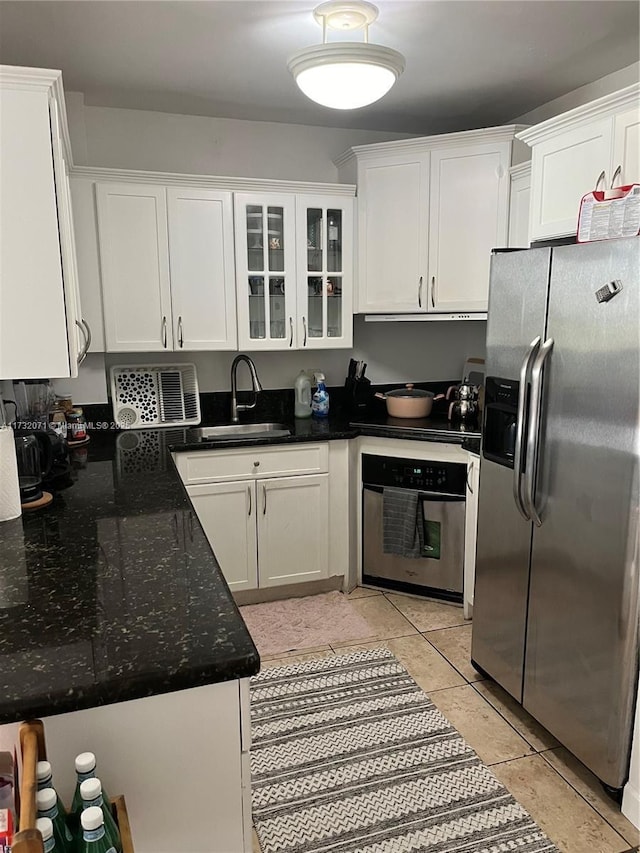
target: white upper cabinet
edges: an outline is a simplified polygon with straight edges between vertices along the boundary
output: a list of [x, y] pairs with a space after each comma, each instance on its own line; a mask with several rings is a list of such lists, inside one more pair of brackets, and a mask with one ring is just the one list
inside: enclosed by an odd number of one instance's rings
[[529, 248], [529, 222], [531, 175], [531, 162], [527, 162], [510, 168], [509, 228], [508, 241], [508, 246], [514, 248]]
[[298, 195], [296, 199], [297, 235], [297, 338], [299, 348], [313, 349], [351, 347], [353, 334], [352, 306], [353, 284], [352, 280], [353, 260], [353, 199], [339, 197]]
[[88, 352], [105, 352], [105, 343], [100, 268], [98, 236], [96, 214], [95, 183], [73, 174], [70, 179], [70, 186], [74, 216], [74, 229], [79, 289], [81, 297], [83, 316], [91, 331], [91, 344]]
[[487, 311], [490, 254], [493, 247], [506, 245], [508, 231], [509, 175], [515, 126], [496, 128], [357, 147], [336, 162], [342, 174], [347, 175], [354, 157], [357, 163], [358, 201], [358, 288], [357, 311], [361, 313], [475, 314]]
[[204, 189], [168, 187], [167, 191], [171, 293], [174, 350], [222, 350], [237, 349], [235, 290], [233, 286], [234, 274], [232, 204], [230, 193]]
[[491, 249], [507, 244], [509, 185], [508, 169], [510, 164], [511, 143], [507, 142], [478, 144], [431, 151], [431, 166], [429, 222], [429, 257], [427, 311], [442, 312], [483, 312], [487, 310]]
[[640, 108], [638, 103], [640, 85], [636, 84], [618, 92], [557, 116], [520, 133], [518, 137], [532, 147], [531, 205], [530, 210], [530, 241], [576, 235], [580, 199], [595, 187], [602, 174], [604, 181], [600, 188], [640, 181], [639, 141]]
[[234, 197], [238, 330], [239, 349], [260, 350], [276, 350], [297, 347], [295, 217], [295, 196], [286, 194], [252, 194], [236, 193]]
[[375, 157], [372, 161], [367, 157], [358, 163], [358, 190], [359, 288], [358, 311], [362, 313], [383, 311], [394, 312], [414, 312], [426, 309], [425, 281], [428, 261], [429, 153], [412, 152]]
[[614, 170], [621, 169], [616, 184], [625, 185], [633, 182], [640, 181], [640, 108], [637, 103], [634, 108], [616, 115], [614, 119], [613, 148], [613, 158]]
[[312, 349], [352, 347], [353, 198], [345, 196], [263, 193], [234, 193], [238, 334], [239, 349], [258, 350]]
[[106, 346], [109, 352], [172, 349], [172, 326], [167, 235], [167, 212], [165, 190], [163, 186], [118, 184], [98, 184], [96, 188]]
[[95, 185], [106, 352], [219, 350], [236, 348], [235, 297], [233, 274], [233, 242], [231, 193], [204, 189], [172, 187], [147, 183], [99, 183]]
[[2, 66], [0, 72], [0, 171], [2, 182], [0, 215], [0, 378], [76, 377], [85, 337], [78, 326], [81, 320], [74, 251], [71, 207], [67, 170], [71, 155], [67, 139], [61, 72]]

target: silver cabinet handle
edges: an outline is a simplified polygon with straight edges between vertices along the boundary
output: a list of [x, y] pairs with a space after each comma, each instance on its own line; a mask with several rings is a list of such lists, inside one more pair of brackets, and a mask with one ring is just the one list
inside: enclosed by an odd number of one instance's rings
[[535, 359], [531, 372], [531, 403], [527, 444], [527, 451], [524, 478], [525, 487], [524, 492], [524, 502], [532, 521], [540, 528], [542, 521], [535, 505], [535, 496], [538, 461], [539, 435], [542, 401], [543, 371], [544, 365], [554, 346], [553, 338], [548, 338], [542, 345]]
[[248, 516], [250, 517], [252, 513], [252, 487], [250, 486], [249, 485], [247, 491], [249, 504], [248, 511]]
[[597, 190], [600, 183], [602, 182], [605, 186], [604, 188], [606, 188], [606, 176], [605, 171], [603, 170], [598, 177], [595, 185], [594, 190]]
[[267, 492], [266, 487], [267, 486], [263, 485], [263, 515], [267, 514], [266, 513], [267, 507]]
[[307, 340], [307, 330], [306, 319], [303, 315], [302, 321], [303, 319], [304, 338], [303, 343], [303, 347], [306, 346]]
[[435, 276], [432, 276], [431, 281], [431, 304], [434, 309], [435, 307]]
[[75, 320], [76, 324], [83, 334], [84, 339], [84, 343], [77, 357], [77, 365], [80, 366], [86, 358], [92, 339], [90, 327], [84, 319], [81, 319], [81, 321]]
[[293, 344], [293, 322], [292, 317], [289, 318], [290, 328], [290, 337], [289, 348], [291, 348]]
[[622, 166], [618, 165], [613, 175], [611, 183], [611, 189], [613, 189], [616, 179], [620, 174], [621, 176]]
[[162, 321], [162, 343], [164, 348], [167, 348], [167, 320], [166, 316], [163, 316]]
[[528, 395], [529, 376], [531, 364], [539, 349], [542, 340], [538, 335], [530, 344], [521, 366], [519, 381], [519, 389], [517, 409], [516, 435], [514, 453], [513, 482], [513, 498], [519, 513], [527, 521], [531, 521], [530, 516], [525, 508], [522, 493], [523, 461], [522, 457], [524, 428], [526, 416], [526, 406]]
[[423, 276], [421, 275], [419, 279], [418, 294], [418, 305], [421, 309], [422, 305], [422, 296], [423, 280]]
[[467, 488], [470, 494], [474, 494], [473, 488], [472, 488], [470, 476], [473, 468], [473, 464], [474, 463], [470, 462], [467, 467], [466, 482]]
[[183, 327], [182, 318], [183, 317], [179, 316], [178, 321], [178, 339], [179, 347], [183, 349]]

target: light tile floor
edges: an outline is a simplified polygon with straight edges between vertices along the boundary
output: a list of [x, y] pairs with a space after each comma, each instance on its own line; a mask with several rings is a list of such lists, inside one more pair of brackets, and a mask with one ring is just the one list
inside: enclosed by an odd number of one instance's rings
[[[597, 779], [504, 691], [492, 681], [482, 677], [470, 664], [471, 624], [465, 623], [459, 607], [398, 594], [358, 588], [348, 596], [356, 609], [370, 623], [376, 639], [335, 644], [301, 654], [292, 653], [262, 661], [264, 668], [362, 649], [388, 647], [421, 687], [496, 775], [539, 824], [562, 853], [625, 853], [640, 844], [640, 834], [604, 793]], [[259, 853], [258, 839], [254, 832], [254, 852]]]

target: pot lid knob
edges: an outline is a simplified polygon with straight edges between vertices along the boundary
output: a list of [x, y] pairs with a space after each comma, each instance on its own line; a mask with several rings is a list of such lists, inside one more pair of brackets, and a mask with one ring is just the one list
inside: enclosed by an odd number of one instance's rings
[[414, 387], [414, 385], [413, 383], [409, 383], [405, 385], [406, 388], [411, 391]]

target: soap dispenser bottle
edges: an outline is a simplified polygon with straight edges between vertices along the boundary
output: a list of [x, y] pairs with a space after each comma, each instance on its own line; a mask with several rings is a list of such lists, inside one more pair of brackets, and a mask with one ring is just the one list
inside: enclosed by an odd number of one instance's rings
[[314, 373], [317, 388], [312, 398], [312, 413], [315, 418], [327, 418], [329, 411], [329, 395], [325, 386], [325, 376], [320, 372]]
[[311, 417], [312, 411], [311, 407], [312, 403], [311, 384], [311, 378], [306, 371], [301, 370], [295, 379], [294, 388], [295, 395], [294, 410], [294, 414], [295, 418], [307, 418]]

